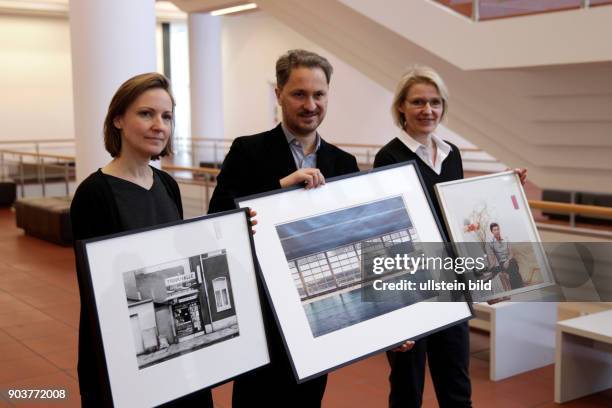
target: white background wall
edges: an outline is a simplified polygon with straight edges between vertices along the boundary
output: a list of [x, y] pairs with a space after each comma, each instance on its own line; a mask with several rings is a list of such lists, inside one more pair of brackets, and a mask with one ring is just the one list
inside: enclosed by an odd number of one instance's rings
[[[0, 120], [3, 125], [0, 134], [0, 141], [21, 140], [74, 139], [73, 91], [70, 48], [70, 29], [68, 19], [63, 16], [54, 17], [38, 16], [0, 15]], [[163, 59], [160, 46], [162, 39], [161, 25], [157, 24], [156, 39], [158, 46], [157, 64], [161, 73], [163, 69]], [[102, 128], [100, 133], [91, 137], [99, 137], [102, 147]]]
[[0, 122], [2, 126], [0, 133], [0, 140], [74, 138], [73, 121], [72, 82], [70, 50], [69, 27], [67, 19], [50, 17], [29, 17], [0, 15]]
[[395, 136], [397, 131], [393, 125], [389, 111], [392, 94], [357, 71], [264, 12], [225, 17], [222, 24], [223, 36], [224, 114], [226, 137], [233, 138], [238, 136], [256, 133], [269, 129], [273, 126], [273, 112], [274, 102], [271, 84], [275, 84], [275, 63], [278, 57], [289, 49], [296, 48], [303, 48], [319, 53], [329, 59], [334, 68], [330, 89], [328, 113], [320, 129], [321, 135], [327, 140], [333, 142], [383, 144]]
[[[326, 140], [337, 143], [384, 144], [399, 133], [392, 123], [389, 111], [392, 94], [353, 68], [264, 12], [256, 12], [223, 18], [223, 59], [224, 119], [227, 139], [271, 129], [274, 124], [276, 104], [273, 91], [276, 59], [287, 50], [293, 48], [304, 48], [325, 55], [334, 67], [330, 90], [328, 114], [320, 130]], [[0, 119], [3, 124], [0, 140], [12, 140], [74, 138], [69, 23], [65, 17], [24, 16], [0, 15], [0, 60], [3, 64], [0, 79]], [[188, 98], [176, 93], [179, 105], [188, 103]], [[450, 133], [448, 138], [462, 145], [468, 145]], [[158, 24], [157, 43], [161, 45], [161, 31]], [[188, 129], [188, 125], [177, 124], [177, 130]], [[189, 120], [188, 113], [177, 119]], [[158, 62], [160, 72], [162, 61], [160, 54]], [[100, 134], [91, 136], [102, 138], [102, 128]]]

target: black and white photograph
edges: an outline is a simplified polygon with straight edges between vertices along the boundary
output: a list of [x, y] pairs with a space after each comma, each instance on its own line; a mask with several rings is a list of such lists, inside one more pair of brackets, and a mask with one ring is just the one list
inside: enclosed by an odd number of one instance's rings
[[225, 249], [217, 252], [202, 254], [176, 261], [132, 271], [125, 272], [123, 276], [130, 321], [133, 333], [138, 365], [141, 369], [239, 335], [239, 331], [234, 304]]
[[81, 241], [78, 245], [79, 262], [83, 264], [81, 278], [91, 314], [95, 347], [104, 359], [109, 393], [115, 407], [145, 407], [158, 406], [199, 390], [224, 383], [239, 375], [268, 364], [269, 357], [256, 276], [254, 250], [245, 210], [234, 211], [180, 221], [147, 229]]
[[420, 253], [419, 239], [401, 195], [275, 226], [314, 338], [322, 335], [358, 323], [436, 295], [430, 292], [410, 291], [385, 292], [384, 298], [377, 301], [366, 301], [374, 293], [373, 281], [377, 279], [394, 280], [409, 278], [414, 281], [425, 277], [426, 271], [419, 271], [415, 277], [406, 272], [392, 276], [367, 274], [362, 267], [364, 260], [376, 256], [389, 256], [388, 247], [413, 257]]
[[[471, 317], [473, 312], [467, 301], [449, 302], [428, 301], [437, 294], [432, 291], [376, 291], [396, 298], [377, 301], [370, 298], [373, 277], [361, 265], [372, 249], [386, 255], [399, 248], [406, 254], [420, 254], [425, 243], [444, 243], [441, 227], [432, 209], [431, 201], [423, 188], [419, 171], [413, 161], [326, 180], [326, 184], [315, 189], [293, 188], [238, 199], [239, 206], [256, 210], [258, 222], [254, 239], [262, 279], [289, 356], [296, 380], [302, 382], [397, 345], [409, 339], [415, 339]], [[428, 270], [413, 274], [398, 270], [379, 279], [401, 279], [409, 275], [414, 279], [429, 279]]]

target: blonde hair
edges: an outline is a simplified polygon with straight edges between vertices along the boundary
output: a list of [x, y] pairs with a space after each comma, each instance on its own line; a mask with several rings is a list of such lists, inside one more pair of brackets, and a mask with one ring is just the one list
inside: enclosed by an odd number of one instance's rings
[[439, 74], [433, 69], [427, 66], [415, 65], [408, 69], [402, 76], [397, 86], [391, 108], [391, 113], [395, 124], [402, 129], [404, 129], [405, 123], [405, 119], [404, 114], [398, 109], [405, 101], [407, 95], [412, 85], [420, 83], [429, 84], [435, 86], [443, 101], [443, 111], [441, 116], [441, 120], [444, 118], [448, 109], [448, 98], [449, 96], [447, 88]]

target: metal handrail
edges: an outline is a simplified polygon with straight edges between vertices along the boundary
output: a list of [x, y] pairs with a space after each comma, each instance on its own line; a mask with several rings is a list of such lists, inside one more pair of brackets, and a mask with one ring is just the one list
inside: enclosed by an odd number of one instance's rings
[[612, 207], [599, 206], [579, 204], [574, 204], [537, 200], [528, 200], [530, 208], [554, 212], [564, 214], [574, 214], [596, 216], [612, 217]]
[[205, 174], [213, 176], [216, 176], [220, 173], [219, 169], [204, 167], [179, 166], [178, 166], [162, 164], [162, 169], [168, 171], [188, 171], [194, 173], [201, 174]]
[[[61, 155], [55, 154], [35, 152], [27, 152], [16, 150], [4, 149], [0, 149], [0, 167], [2, 171], [2, 179], [6, 179], [5, 156], [8, 155], [18, 156], [18, 165], [19, 171], [18, 175], [20, 196], [23, 198], [25, 195], [25, 164], [36, 165], [36, 180], [41, 186], [43, 198], [46, 194], [47, 182], [46, 168], [63, 168], [63, 177], [65, 185], [65, 194], [69, 196], [70, 169], [75, 160], [74, 156]], [[35, 159], [30, 162], [25, 162], [23, 157], [30, 157]], [[46, 163], [45, 159], [57, 160], [55, 163]], [[35, 148], [38, 150], [38, 143]]]
[[[74, 156], [40, 153], [34, 153], [3, 149], [0, 149], [0, 167], [4, 168], [4, 154], [18, 155], [20, 171], [19, 178], [21, 185], [21, 195], [23, 198], [23, 187], [25, 178], [23, 169], [24, 165], [23, 156], [34, 157], [39, 159], [31, 164], [37, 164], [43, 167], [42, 172], [39, 172], [39, 180], [43, 185], [43, 192], [45, 183], [44, 166], [65, 169], [66, 189], [66, 193], [68, 194], [69, 165], [76, 160]], [[530, 208], [540, 210], [563, 214], [593, 216], [598, 216], [612, 218], [612, 207], [599, 206], [538, 200], [528, 200]], [[193, 174], [197, 174], [209, 176], [213, 178], [219, 175], [220, 170], [216, 168], [187, 166], [181, 166], [169, 164], [163, 164], [161, 169], [171, 172], [189, 172]], [[67, 161], [64, 163], [44, 163], [42, 160], [46, 158]], [[349, 144], [353, 146], [368, 147], [376, 145]], [[481, 151], [480, 149], [476, 149], [470, 148], [470, 151]], [[198, 185], [198, 180], [193, 181]], [[204, 183], [211, 180], [203, 180]]]
[[[192, 162], [199, 163], [199, 153], [200, 149], [208, 149], [213, 152], [209, 162], [217, 167], [222, 161], [232, 143], [234, 139], [221, 138], [187, 137], [175, 138], [176, 143], [185, 143], [186, 152], [190, 153]], [[374, 157], [376, 153], [384, 145], [380, 144], [346, 143], [341, 142], [329, 142], [337, 146], [346, 150], [355, 156], [361, 168], [367, 168], [373, 164]], [[500, 162], [495, 159], [491, 160], [489, 159], [465, 158], [466, 163], [474, 163], [495, 164]], [[463, 147], [459, 149], [462, 155], [469, 153], [480, 153], [485, 152], [481, 149], [476, 147]]]
[[[481, 12], [481, 6], [491, 6], [481, 0], [472, 0], [469, 2], [454, 2], [446, 0], [434, 0], [443, 5], [451, 10], [476, 22], [494, 19], [507, 18], [536, 14], [567, 10], [589, 9], [594, 6], [607, 4], [611, 3], [592, 4], [591, 0], [581, 0], [574, 5], [560, 6], [556, 8], [534, 10], [522, 12], [518, 12], [514, 14], [484, 17]], [[504, 3], [497, 6], [503, 7]]]
[[[226, 138], [215, 138], [193, 137], [182, 137], [180, 138], [175, 138], [175, 140], [193, 141], [204, 142], [210, 141], [211, 142], [221, 142], [231, 144], [234, 139]], [[336, 142], [330, 141], [329, 143], [333, 144], [339, 147], [369, 148], [375, 148], [379, 149], [384, 146], [381, 144], [370, 144], [354, 143]], [[463, 152], [482, 152], [483, 150], [479, 148], [464, 147], [459, 149]]]
[[14, 150], [0, 149], [0, 153], [7, 154], [11, 154], [16, 155], [33, 157], [40, 158], [47, 158], [54, 159], [71, 161], [75, 161], [75, 156], [60, 155], [47, 153], [26, 152]]
[[75, 139], [19, 139], [17, 140], [0, 140], [0, 144], [36, 144], [57, 143], [73, 143]]

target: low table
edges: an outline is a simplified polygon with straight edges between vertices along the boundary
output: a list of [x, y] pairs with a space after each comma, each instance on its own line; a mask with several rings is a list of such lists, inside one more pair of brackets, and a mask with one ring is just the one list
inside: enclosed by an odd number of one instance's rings
[[557, 318], [557, 302], [515, 302], [506, 301], [490, 305], [483, 303], [474, 304], [476, 319], [470, 320], [470, 326], [490, 333], [490, 370], [489, 377], [491, 381], [497, 381], [554, 363], [555, 331], [555, 325]]
[[555, 370], [555, 402], [561, 403], [599, 392], [612, 387], [612, 310], [610, 310], [562, 321], [557, 324]]

